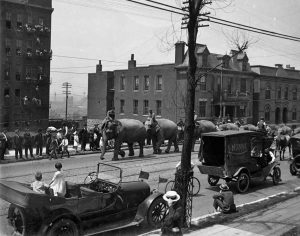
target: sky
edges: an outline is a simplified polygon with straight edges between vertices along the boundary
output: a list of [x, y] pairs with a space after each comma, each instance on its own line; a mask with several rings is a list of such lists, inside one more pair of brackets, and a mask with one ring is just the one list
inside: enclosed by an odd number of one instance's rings
[[[52, 25], [51, 46], [53, 53], [51, 64], [51, 77], [52, 83], [50, 89], [51, 97], [56, 93], [57, 98], [63, 96], [62, 83], [67, 82], [72, 84], [71, 92], [75, 99], [87, 94], [88, 86], [88, 73], [94, 73], [99, 60], [102, 61], [103, 71], [107, 71], [119, 69], [126, 69], [130, 55], [134, 53], [137, 66], [145, 66], [151, 64], [174, 63], [174, 44], [178, 41], [187, 41], [187, 29], [181, 29], [182, 16], [177, 14], [167, 12], [140, 5], [124, 0], [52, 0], [53, 11], [52, 16]], [[283, 34], [300, 37], [300, 0], [294, 0], [212, 0], [212, 4], [204, 8], [202, 12], [210, 12], [210, 16]], [[250, 65], [261, 65], [272, 66], [276, 64], [291, 65], [300, 71], [300, 42], [291, 41], [235, 29], [208, 22], [209, 27], [201, 27], [198, 32], [197, 43], [207, 44], [210, 53], [227, 54], [233, 49], [229, 39], [237, 35], [244, 37], [250, 41], [250, 45], [247, 51]], [[181, 7], [183, 1], [177, 0], [156, 1], [177, 7]], [[143, 3], [152, 4], [143, 0], [135, 0]]]

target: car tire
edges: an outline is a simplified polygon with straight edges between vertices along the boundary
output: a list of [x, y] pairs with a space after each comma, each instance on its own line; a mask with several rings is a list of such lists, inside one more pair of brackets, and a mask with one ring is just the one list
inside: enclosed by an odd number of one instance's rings
[[25, 210], [13, 204], [10, 204], [8, 212], [8, 223], [13, 226], [14, 230], [13, 236], [14, 235], [21, 235], [23, 236], [28, 235], [30, 234], [29, 229], [26, 223], [26, 219], [24, 211]]
[[56, 221], [48, 228], [46, 236], [51, 236], [62, 235], [71, 236], [78, 236], [80, 235], [79, 230], [76, 224], [73, 220], [66, 218], [62, 218]]
[[208, 175], [208, 179], [207, 177], [208, 181], [208, 184], [209, 182], [210, 186], [216, 186], [217, 185], [219, 181], [219, 177], [211, 175]]
[[167, 204], [161, 196], [159, 197], [158, 197], [153, 201], [148, 209], [147, 214], [147, 222], [150, 227], [156, 228], [160, 228], [166, 215], [167, 209], [168, 208]]
[[250, 179], [249, 175], [245, 172], [241, 172], [239, 175], [237, 182], [237, 189], [239, 193], [244, 193], [248, 190], [250, 183]]
[[281, 171], [279, 167], [277, 166], [273, 168], [273, 172], [272, 176], [273, 184], [276, 185], [281, 181]]
[[293, 174], [293, 176], [297, 174], [296, 165], [295, 167], [295, 162], [294, 162], [290, 164], [290, 172], [292, 176]]

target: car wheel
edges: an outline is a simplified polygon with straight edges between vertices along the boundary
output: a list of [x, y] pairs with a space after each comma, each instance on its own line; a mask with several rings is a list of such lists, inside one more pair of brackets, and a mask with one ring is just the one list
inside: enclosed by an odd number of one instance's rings
[[281, 180], [281, 171], [279, 167], [274, 167], [273, 172], [272, 178], [274, 186], [275, 185], [277, 185]]
[[238, 192], [243, 193], [244, 193], [248, 190], [250, 182], [250, 178], [248, 174], [244, 172], [242, 172], [241, 174], [240, 172], [237, 182], [237, 188]]
[[47, 232], [47, 236], [55, 236], [59, 235], [70, 236], [79, 236], [79, 231], [77, 226], [73, 220], [66, 218], [62, 218], [57, 221], [53, 223], [51, 227], [49, 228]]
[[163, 221], [166, 215], [167, 209], [167, 204], [162, 197], [159, 197], [155, 199], [150, 206], [147, 213], [147, 222], [150, 227], [154, 227], [157, 228], [161, 227]]
[[295, 162], [294, 162], [290, 164], [290, 171], [291, 175], [296, 175], [297, 174], [296, 165], [295, 167]]
[[214, 176], [212, 175], [208, 175], [208, 183], [212, 186], [216, 186], [219, 181], [219, 177]]
[[14, 230], [14, 235], [27, 235], [27, 231], [28, 231], [25, 220], [25, 217], [24, 210], [12, 204], [9, 206], [8, 215], [8, 220], [9, 224], [13, 226]]

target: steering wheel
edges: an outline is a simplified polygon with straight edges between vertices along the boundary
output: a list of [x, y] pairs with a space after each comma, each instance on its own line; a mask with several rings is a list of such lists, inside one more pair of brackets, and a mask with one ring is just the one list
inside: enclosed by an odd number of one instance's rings
[[90, 172], [86, 177], [84, 180], [84, 184], [91, 184], [93, 183], [97, 180], [98, 176], [97, 172]]

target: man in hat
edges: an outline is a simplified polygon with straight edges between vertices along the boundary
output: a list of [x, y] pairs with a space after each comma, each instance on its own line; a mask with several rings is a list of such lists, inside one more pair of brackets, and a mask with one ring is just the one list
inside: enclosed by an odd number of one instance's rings
[[38, 133], [35, 137], [36, 151], [36, 156], [42, 157], [43, 142], [43, 138], [42, 129], [40, 129], [39, 128]]
[[175, 191], [167, 191], [163, 196], [163, 198], [167, 203], [169, 207], [169, 210], [164, 220], [162, 228], [161, 227], [162, 236], [181, 235], [182, 235], [181, 226], [182, 228], [182, 224], [181, 215], [182, 217], [184, 211], [183, 208], [180, 203], [180, 198], [179, 194]]
[[264, 118], [265, 117], [261, 117], [259, 123], [258, 121], [257, 126], [259, 131], [264, 131], [265, 133], [266, 129], [266, 124]]
[[87, 124], [84, 124], [83, 130], [82, 128], [79, 133], [79, 137], [81, 144], [81, 151], [86, 151], [86, 144], [88, 143], [89, 135], [87, 129]]
[[24, 135], [24, 139], [25, 155], [26, 159], [28, 159], [28, 150], [29, 150], [31, 158], [34, 158], [33, 153], [32, 141], [32, 137], [28, 128], [26, 128]]
[[236, 212], [236, 206], [234, 202], [234, 199], [232, 191], [230, 191], [228, 185], [225, 183], [224, 183], [220, 185], [220, 193], [214, 195], [213, 198], [214, 199], [213, 206], [217, 212], [219, 208], [223, 213], [229, 213]]
[[15, 135], [13, 140], [15, 149], [15, 159], [18, 160], [18, 153], [21, 160], [22, 158], [23, 160], [22, 153], [22, 144], [23, 140], [18, 129], [15, 130]]

